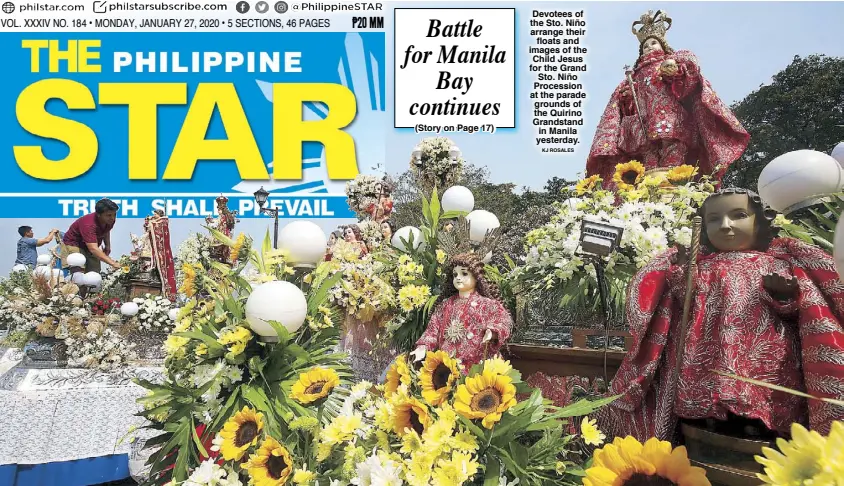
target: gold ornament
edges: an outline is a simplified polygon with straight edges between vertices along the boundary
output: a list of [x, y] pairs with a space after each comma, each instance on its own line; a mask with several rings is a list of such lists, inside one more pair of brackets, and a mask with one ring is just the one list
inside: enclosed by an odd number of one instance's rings
[[[634, 21], [631, 28], [632, 32], [637, 38], [640, 44], [652, 37], [657, 39], [664, 47], [666, 44], [665, 35], [670, 28], [672, 23], [672, 18], [668, 17], [666, 12], [659, 10], [654, 15], [652, 10], [650, 10], [641, 16], [640, 20]], [[643, 26], [636, 30], [637, 24]]]
[[465, 340], [467, 337], [467, 333], [465, 328], [462, 322], [458, 319], [454, 317], [446, 330], [446, 340], [453, 344], [455, 344]]

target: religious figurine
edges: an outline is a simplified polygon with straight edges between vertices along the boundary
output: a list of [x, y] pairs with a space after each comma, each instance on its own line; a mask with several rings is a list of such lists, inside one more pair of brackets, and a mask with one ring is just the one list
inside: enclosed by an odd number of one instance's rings
[[341, 230], [335, 230], [329, 235], [326, 247], [325, 261], [331, 261], [333, 257], [333, 249], [338, 240], [340, 240], [343, 236]]
[[701, 174], [711, 175], [719, 181], [729, 165], [738, 159], [748, 145], [749, 135], [727, 106], [718, 98], [708, 80], [701, 74], [698, 59], [692, 52], [684, 50], [674, 51], [668, 44], [665, 36], [673, 21], [663, 11], [649, 11], [631, 26], [639, 42], [639, 57], [632, 70], [627, 69], [627, 78], [615, 89], [598, 125], [587, 161], [587, 175], [601, 175], [605, 189], [614, 187], [613, 178], [617, 165], [634, 159], [641, 162], [646, 170], [667, 169], [685, 164], [696, 166]]
[[388, 220], [381, 223], [380, 226], [382, 239], [382, 243], [386, 245], [390, 245], [392, 238], [393, 234], [395, 233], [395, 229], [394, 224]]
[[757, 436], [788, 434], [792, 423], [799, 422], [827, 435], [832, 421], [844, 419], [844, 409], [816, 400], [806, 399], [724, 376], [719, 371], [805, 392], [813, 396], [844, 399], [844, 288], [837, 275], [833, 258], [819, 248], [791, 238], [777, 238], [772, 222], [776, 214], [752, 191], [730, 188], [709, 196], [699, 211], [702, 221], [700, 244], [690, 296], [689, 318], [683, 334], [682, 316], [687, 284], [687, 252], [673, 249], [657, 256], [635, 275], [628, 287], [626, 317], [634, 341], [610, 385], [609, 395], [623, 395], [599, 412], [602, 429], [620, 437], [631, 435], [642, 441], [654, 436], [662, 440], [674, 440], [678, 421], [707, 421], [709, 426]]
[[345, 227], [343, 234], [345, 241], [349, 243], [354, 247], [358, 249], [359, 256], [362, 257], [368, 253], [368, 250], [363, 240], [363, 235], [360, 229], [357, 225], [353, 224]]
[[[227, 197], [220, 195], [216, 200], [216, 208], [218, 216], [214, 218], [210, 216], [206, 217], [206, 223], [210, 225], [215, 229], [228, 237], [231, 237], [235, 225], [237, 212], [229, 210], [227, 205], [228, 201]], [[211, 249], [211, 254], [214, 259], [222, 263], [227, 263], [230, 256], [230, 248], [222, 243], [214, 245]]]
[[164, 210], [156, 210], [153, 215], [145, 218], [144, 227], [146, 234], [146, 239], [149, 243], [149, 253], [151, 254], [153, 267], [157, 270], [162, 286], [162, 293], [165, 298], [175, 297], [177, 290], [175, 272], [175, 265], [170, 243], [169, 220], [165, 215]]
[[509, 338], [513, 323], [510, 314], [498, 299], [498, 289], [486, 280], [484, 273], [484, 265], [478, 256], [472, 253], [464, 253], [453, 256], [449, 263], [446, 275], [452, 275], [450, 285], [446, 284], [442, 294], [442, 301], [433, 312], [427, 328], [417, 343], [417, 348], [411, 353], [417, 361], [423, 359], [427, 351], [444, 350], [459, 359], [465, 371], [486, 358], [496, 355], [505, 341]]
[[375, 195], [376, 201], [370, 204], [367, 208], [367, 213], [373, 221], [380, 223], [387, 220], [392, 213], [394, 204], [390, 195], [388, 184], [381, 182], [375, 184]]
[[146, 219], [144, 226], [145, 231], [142, 236], [138, 236], [130, 232], [130, 238], [133, 248], [130, 259], [135, 260], [140, 260], [141, 262], [140, 266], [141, 272], [149, 272], [153, 268], [151, 244], [149, 238], [149, 234], [146, 230]]

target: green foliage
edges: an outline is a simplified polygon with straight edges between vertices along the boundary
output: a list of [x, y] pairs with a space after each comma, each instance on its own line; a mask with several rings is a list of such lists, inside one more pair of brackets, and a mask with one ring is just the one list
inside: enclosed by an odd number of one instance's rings
[[807, 243], [817, 245], [831, 255], [833, 252], [834, 236], [837, 223], [844, 207], [844, 192], [827, 197], [828, 200], [790, 215], [791, 222], [779, 225], [782, 229], [780, 236], [788, 236], [799, 239]]
[[[348, 384], [351, 375], [342, 362], [344, 355], [333, 352], [339, 337], [340, 313], [328, 306], [328, 291], [342, 276], [330, 276], [326, 266], [320, 266], [307, 278], [310, 284], [300, 283], [307, 298], [307, 318], [322, 321], [327, 312], [335, 327], [313, 329], [306, 324], [293, 333], [289, 332], [278, 322], [269, 322], [279, 336], [276, 343], [261, 342], [249, 332], [243, 350], [221, 338], [246, 327], [245, 304], [253, 286], [240, 275], [247, 262], [234, 267], [214, 262], [212, 272], [199, 274], [210, 297], [191, 301], [180, 313], [177, 328], [168, 340], [165, 380], [161, 384], [139, 379], [139, 384], [148, 390], [148, 395], [139, 400], [145, 410], [139, 414], [151, 422], [150, 428], [159, 434], [146, 443], [149, 448], [161, 447], [149, 458], [152, 465], [150, 484], [163, 484], [170, 480], [184, 481], [209, 453], [203, 445], [213, 439], [232, 415], [247, 406], [263, 414], [267, 434], [284, 444], [297, 459], [297, 463], [310, 460], [309, 448], [314, 437], [290, 427], [291, 421], [301, 417], [314, 417], [328, 423], [339, 411], [343, 393], [334, 392], [318, 409], [303, 405], [291, 398], [291, 390], [301, 374], [317, 366], [335, 370], [343, 383]], [[265, 240], [264, 252], [251, 251], [250, 259], [264, 276], [293, 278], [283, 261], [271, 251]], [[224, 383], [212, 406], [204, 395], [213, 387], [221, 385], [217, 376], [198, 386], [202, 381], [195, 378], [198, 369], [223, 365], [221, 373], [233, 370], [243, 378]], [[211, 234], [219, 241], [231, 247], [238, 243], [211, 229]], [[248, 239], [243, 245], [252, 248]], [[200, 417], [205, 426], [199, 429]]]
[[771, 84], [762, 86], [732, 107], [736, 116], [751, 135], [748, 147], [740, 159], [730, 167], [724, 179], [725, 184], [756, 190], [759, 175], [766, 164], [776, 157], [790, 151], [808, 149], [829, 153], [834, 146], [844, 139], [844, 58], [819, 55], [811, 55], [804, 58], [795, 56], [791, 64], [774, 76]]

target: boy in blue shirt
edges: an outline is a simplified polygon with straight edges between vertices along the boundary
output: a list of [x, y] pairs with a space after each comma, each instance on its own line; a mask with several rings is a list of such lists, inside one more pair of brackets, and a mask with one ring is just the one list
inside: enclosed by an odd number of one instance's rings
[[21, 237], [17, 244], [17, 255], [15, 264], [23, 264], [34, 268], [37, 263], [37, 252], [36, 248], [44, 245], [50, 242], [59, 231], [54, 228], [47, 236], [40, 239], [35, 239], [32, 227], [28, 226], [22, 226], [18, 228], [18, 232]]

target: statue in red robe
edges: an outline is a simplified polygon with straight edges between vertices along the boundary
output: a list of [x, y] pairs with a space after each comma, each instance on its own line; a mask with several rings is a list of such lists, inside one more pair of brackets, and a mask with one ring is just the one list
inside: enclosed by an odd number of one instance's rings
[[453, 277], [442, 293], [443, 301], [435, 308], [425, 332], [417, 342], [417, 348], [412, 354], [417, 361], [423, 359], [427, 351], [444, 350], [460, 360], [464, 371], [483, 360], [495, 356], [510, 335], [513, 323], [510, 314], [499, 300], [497, 288], [486, 280], [484, 274], [484, 263], [472, 253], [452, 256], [447, 274]]
[[650, 11], [633, 24], [633, 32], [639, 40], [639, 57], [629, 75], [614, 91], [598, 125], [587, 161], [587, 175], [599, 175], [604, 179], [604, 188], [611, 187], [616, 165], [635, 159], [643, 163], [646, 170], [674, 167], [685, 164], [697, 166], [700, 174], [711, 174], [719, 181], [729, 165], [741, 156], [749, 142], [749, 135], [727, 106], [719, 99], [709, 82], [701, 74], [699, 62], [694, 54], [688, 51], [672, 51], [664, 36], [671, 25], [671, 19], [659, 10], [654, 16]]
[[610, 385], [609, 395], [623, 395], [599, 412], [601, 426], [616, 437], [631, 435], [642, 441], [654, 436], [662, 440], [674, 440], [678, 420], [707, 420], [712, 424], [759, 424], [770, 432], [787, 435], [792, 422], [805, 424], [825, 435], [833, 421], [844, 419], [844, 410], [817, 400], [811, 400], [728, 377], [718, 372], [754, 379], [808, 393], [816, 397], [844, 398], [844, 288], [837, 275], [833, 258], [818, 248], [790, 238], [773, 239], [771, 224], [775, 213], [764, 205], [757, 194], [741, 189], [726, 189], [708, 198], [701, 209], [703, 225], [686, 337], [680, 338], [686, 280], [683, 253], [673, 249], [656, 257], [633, 277], [628, 289], [626, 316], [634, 342]]
[[175, 274], [175, 266], [170, 243], [169, 220], [164, 214], [163, 210], [156, 210], [153, 216], [145, 218], [144, 227], [150, 247], [152, 258], [152, 263], [158, 272], [161, 282], [163, 295], [168, 298], [175, 298], [177, 290]]

